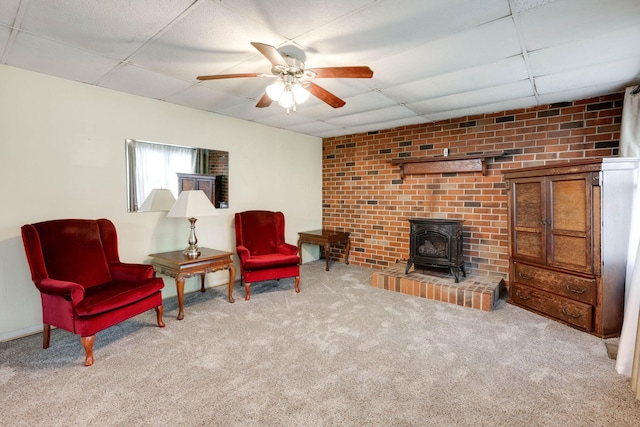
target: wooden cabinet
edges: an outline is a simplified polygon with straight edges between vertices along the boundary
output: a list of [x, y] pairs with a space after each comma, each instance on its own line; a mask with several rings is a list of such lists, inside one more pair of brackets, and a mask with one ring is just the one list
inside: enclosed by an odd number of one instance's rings
[[192, 174], [178, 173], [179, 187], [179, 192], [186, 190], [202, 190], [216, 207], [220, 207], [216, 205], [216, 175], [198, 174]]
[[512, 170], [504, 173], [508, 188], [510, 269], [509, 274], [509, 302], [601, 337], [619, 336], [623, 316], [626, 257], [632, 200], [638, 165], [638, 159], [608, 158]]

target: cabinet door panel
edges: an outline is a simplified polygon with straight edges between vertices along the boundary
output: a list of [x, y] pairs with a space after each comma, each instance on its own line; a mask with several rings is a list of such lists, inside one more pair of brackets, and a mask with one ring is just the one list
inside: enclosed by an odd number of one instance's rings
[[513, 183], [512, 192], [512, 227], [513, 257], [543, 263], [546, 257], [545, 250], [545, 238], [544, 217], [545, 209], [543, 181], [539, 179], [525, 180]]
[[588, 239], [584, 236], [571, 236], [564, 234], [556, 234], [552, 233], [551, 240], [550, 262], [548, 264], [573, 270], [577, 270], [583, 272], [589, 272], [591, 267], [590, 264], [590, 248], [587, 247]]
[[214, 199], [213, 195], [214, 193], [214, 188], [213, 186], [214, 184], [212, 180], [205, 180], [199, 179], [198, 182], [198, 189], [203, 191], [209, 199], [213, 201]]
[[194, 179], [182, 179], [180, 183], [180, 192], [183, 191], [187, 191], [196, 190], [196, 180]]
[[547, 264], [562, 268], [580, 272], [591, 273], [592, 267], [591, 228], [591, 186], [590, 174], [579, 174], [566, 176], [549, 178], [549, 198], [548, 231]]
[[553, 228], [570, 231], [578, 231], [584, 233], [587, 229], [588, 210], [587, 203], [587, 190], [584, 177], [573, 179], [555, 179], [551, 180], [551, 216]]

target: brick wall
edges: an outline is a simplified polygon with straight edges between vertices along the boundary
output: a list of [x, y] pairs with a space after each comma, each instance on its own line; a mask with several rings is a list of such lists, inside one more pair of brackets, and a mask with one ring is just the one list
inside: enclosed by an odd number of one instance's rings
[[209, 150], [209, 167], [207, 173], [212, 175], [216, 175], [216, 206], [219, 207], [221, 202], [228, 202], [229, 198], [228, 189], [229, 163], [228, 156], [228, 152], [225, 151]]
[[[411, 217], [435, 217], [465, 220], [464, 245], [466, 269], [473, 274], [495, 274], [506, 278], [508, 269], [507, 198], [502, 170], [537, 165], [552, 161], [616, 156], [618, 151], [623, 92], [595, 98], [442, 121], [430, 124], [406, 126], [387, 130], [323, 139], [323, 227], [351, 232], [351, 248], [349, 260], [353, 264], [381, 269], [408, 257], [409, 224], [407, 219]], [[390, 164], [389, 160], [405, 157], [425, 157], [442, 156], [444, 148], [449, 148], [449, 156], [498, 150], [504, 151], [506, 155], [487, 160], [487, 173], [473, 172], [408, 175], [402, 181], [397, 165]], [[343, 247], [333, 254], [341, 257]]]

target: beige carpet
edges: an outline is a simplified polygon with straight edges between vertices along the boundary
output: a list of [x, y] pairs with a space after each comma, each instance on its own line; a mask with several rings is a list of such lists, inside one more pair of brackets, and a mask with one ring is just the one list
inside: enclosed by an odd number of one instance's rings
[[98, 334], [95, 347], [96, 365], [85, 369], [83, 351], [77, 336], [54, 329], [49, 350], [42, 350], [40, 334], [0, 344], [0, 425], [5, 426], [330, 426], [637, 426], [640, 419], [640, 402], [634, 399], [628, 380], [616, 374], [603, 341], [500, 301], [490, 313], [373, 288], [371, 284], [372, 270], [336, 263], [325, 273], [323, 260], [302, 265], [301, 294], [293, 293], [293, 279], [253, 285], [251, 302], [244, 302], [244, 290], [236, 288], [236, 304], [227, 303], [225, 286], [187, 295], [185, 320], [176, 321], [176, 300], [166, 301], [166, 329], [154, 327], [155, 312], [151, 311]]

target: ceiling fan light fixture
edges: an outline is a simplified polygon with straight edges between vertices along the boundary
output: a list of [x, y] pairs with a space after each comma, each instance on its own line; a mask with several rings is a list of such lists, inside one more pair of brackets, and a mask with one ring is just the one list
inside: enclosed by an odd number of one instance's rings
[[278, 102], [280, 106], [284, 108], [289, 109], [295, 106], [295, 102], [293, 92], [292, 94], [291, 88], [285, 88], [285, 89], [280, 97]]
[[295, 83], [292, 88], [292, 91], [295, 102], [298, 104], [304, 103], [309, 97], [310, 95], [309, 91], [304, 88], [300, 83]]
[[270, 98], [274, 101], [279, 101], [279, 100], [285, 89], [285, 86], [283, 82], [279, 79], [278, 81], [266, 87], [266, 92], [269, 97]]

